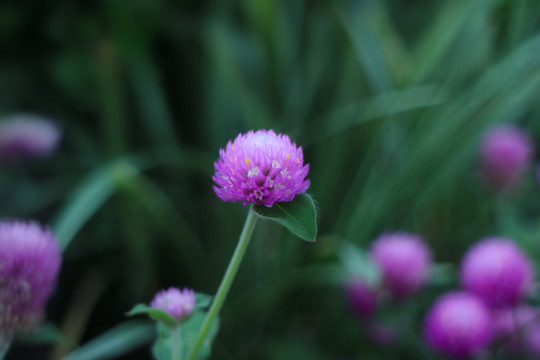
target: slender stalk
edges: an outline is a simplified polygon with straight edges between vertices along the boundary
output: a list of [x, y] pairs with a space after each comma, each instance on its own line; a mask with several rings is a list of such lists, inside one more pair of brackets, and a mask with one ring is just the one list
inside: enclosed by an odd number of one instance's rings
[[178, 326], [172, 327], [171, 326], [170, 331], [171, 347], [172, 355], [171, 360], [181, 360], [181, 342], [180, 325], [176, 325]]
[[4, 359], [9, 350], [11, 343], [4, 340], [5, 339], [0, 338], [0, 360]]
[[249, 211], [241, 234], [235, 250], [214, 299], [211, 307], [200, 329], [194, 344], [186, 360], [195, 360], [198, 353], [207, 335], [227, 296], [229, 290], [245, 253], [255, 226], [257, 218], [256, 214], [252, 206]]

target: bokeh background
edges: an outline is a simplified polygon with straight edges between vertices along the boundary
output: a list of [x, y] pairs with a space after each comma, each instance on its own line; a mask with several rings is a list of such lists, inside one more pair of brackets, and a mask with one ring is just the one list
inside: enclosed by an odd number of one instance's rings
[[[482, 133], [494, 124], [513, 123], [527, 130], [540, 148], [540, 2], [533, 0], [414, 0], [359, 1], [331, 0], [144, 1], [54, 1], [38, 2], [3, 1], [0, 6], [0, 112], [4, 118], [20, 113], [35, 113], [53, 120], [63, 130], [59, 150], [48, 158], [0, 164], [0, 216], [36, 219], [51, 226], [66, 249], [58, 288], [48, 308], [48, 319], [76, 344], [84, 344], [126, 321], [125, 313], [137, 302], [149, 302], [156, 291], [169, 286], [185, 286], [213, 295], [234, 248], [248, 208], [222, 202], [213, 194], [211, 177], [219, 149], [240, 132], [263, 128], [289, 134], [303, 149], [310, 165], [311, 193], [319, 208], [319, 240], [314, 244], [303, 242], [273, 223], [260, 222], [224, 308], [212, 359], [312, 360], [327, 359], [436, 359], [421, 339], [422, 318], [436, 295], [457, 286], [455, 267], [466, 248], [485, 235], [512, 236], [538, 264], [540, 257], [540, 191], [532, 166], [518, 190], [501, 195], [486, 187], [478, 173], [477, 152]], [[399, 330], [398, 340], [390, 347], [370, 338], [344, 301], [339, 250], [345, 241], [364, 249], [385, 229], [422, 233], [440, 264], [436, 279], [410, 302], [381, 309], [381, 320]], [[18, 342], [7, 359], [59, 359], [72, 349], [66, 345], [34, 345]], [[126, 336], [124, 359], [148, 359], [152, 331], [139, 328]]]

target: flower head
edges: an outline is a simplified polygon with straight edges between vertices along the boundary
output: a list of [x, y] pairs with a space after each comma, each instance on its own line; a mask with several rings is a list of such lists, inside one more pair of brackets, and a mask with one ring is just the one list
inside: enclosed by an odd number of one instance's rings
[[45, 305], [54, 289], [61, 262], [60, 250], [55, 237], [50, 231], [42, 228], [35, 222], [1, 221], [0, 227], [0, 337], [9, 338], [17, 333], [28, 332], [37, 326], [42, 318]]
[[496, 188], [501, 189], [506, 189], [511, 188], [517, 185], [530, 162], [533, 154], [533, 147], [531, 139], [525, 132], [518, 128], [510, 126], [501, 126], [492, 129], [486, 132], [482, 140], [480, 154], [480, 160], [484, 176], [489, 183]]
[[424, 284], [427, 279], [431, 262], [431, 255], [429, 250], [422, 238], [414, 234], [402, 233], [385, 233], [375, 240], [371, 249], [371, 253], [375, 261], [382, 271], [383, 280], [384, 284], [393, 296], [397, 298], [403, 298], [415, 292]]
[[491, 321], [489, 311], [482, 301], [475, 296], [464, 292], [453, 292], [442, 296], [436, 301], [430, 310], [426, 318], [424, 326], [424, 336], [429, 345], [436, 350], [451, 356], [459, 358], [467, 357], [477, 353], [488, 345], [491, 339]]
[[26, 115], [22, 114], [13, 116], [1, 122], [0, 123], [0, 157], [11, 160], [15, 159], [31, 157], [41, 157], [49, 155], [55, 150], [60, 139], [60, 132], [58, 128], [48, 120], [35, 115]]
[[534, 276], [532, 268], [525, 254], [510, 239], [493, 237], [484, 239], [470, 248], [462, 262], [460, 272], [461, 283], [467, 291], [475, 294], [485, 301], [491, 308], [499, 308], [518, 305], [532, 285]]
[[156, 294], [150, 305], [151, 307], [162, 310], [166, 312], [180, 322], [184, 321], [189, 317], [195, 306], [196, 298], [194, 291], [191, 289], [185, 288], [182, 290], [172, 287], [166, 290], [163, 290]]
[[255, 132], [251, 131], [245, 134], [239, 134], [233, 142], [229, 141], [225, 149], [220, 149], [220, 157], [214, 164], [215, 172], [213, 179], [216, 184], [213, 189], [221, 200], [229, 202], [237, 202], [242, 201], [244, 205], [251, 203], [271, 207], [274, 203], [292, 201], [296, 194], [305, 192], [311, 183], [305, 179], [309, 170], [309, 165], [304, 165], [302, 148], [293, 143], [287, 135], [277, 134], [272, 130], [259, 130]]
[[348, 303], [350, 307], [359, 317], [364, 318], [370, 317], [374, 313], [376, 309], [377, 303], [377, 294], [375, 290], [371, 288], [362, 280], [355, 280], [348, 283], [345, 288], [345, 293]]

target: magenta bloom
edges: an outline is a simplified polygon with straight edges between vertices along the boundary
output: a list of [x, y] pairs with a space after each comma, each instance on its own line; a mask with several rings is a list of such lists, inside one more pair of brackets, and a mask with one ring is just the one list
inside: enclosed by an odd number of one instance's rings
[[347, 300], [351, 308], [359, 317], [364, 318], [370, 317], [375, 312], [377, 304], [377, 295], [376, 291], [372, 289], [362, 280], [355, 280], [357, 281], [352, 281], [347, 284], [345, 289], [346, 295]]
[[501, 126], [492, 129], [486, 132], [481, 143], [480, 160], [484, 176], [489, 183], [496, 188], [501, 189], [506, 189], [511, 188], [517, 185], [530, 162], [533, 154], [533, 147], [531, 139], [525, 132], [518, 128], [510, 126]]
[[31, 331], [42, 321], [45, 305], [54, 289], [61, 262], [60, 250], [55, 236], [48, 230], [42, 228], [35, 222], [1, 221], [0, 227], [0, 337], [9, 338], [15, 334]]
[[371, 249], [371, 253], [374, 259], [379, 266], [382, 272], [384, 284], [392, 295], [397, 298], [403, 298], [417, 291], [427, 280], [431, 263], [431, 255], [429, 250], [422, 238], [414, 234], [402, 233], [385, 233], [375, 240]]
[[462, 261], [460, 272], [461, 282], [465, 289], [475, 294], [485, 301], [491, 308], [499, 308], [518, 305], [532, 285], [534, 276], [533, 271], [528, 259], [511, 239], [493, 237], [484, 239], [470, 248]]
[[232, 144], [229, 140], [225, 149], [220, 149], [220, 157], [214, 164], [215, 172], [213, 179], [216, 184], [213, 189], [221, 200], [229, 202], [237, 202], [242, 201], [244, 205], [251, 203], [270, 207], [277, 202], [285, 202], [293, 200], [296, 194], [305, 192], [311, 183], [305, 179], [309, 170], [309, 165], [304, 165], [302, 148], [295, 145], [287, 135], [281, 134], [276, 135], [273, 130], [259, 130], [238, 135]]
[[150, 305], [151, 307], [163, 310], [180, 322], [186, 320], [190, 315], [195, 307], [196, 299], [195, 292], [191, 289], [185, 288], [182, 290], [172, 287], [166, 290], [163, 290], [156, 294]]
[[483, 349], [488, 346], [491, 339], [491, 325], [490, 312], [480, 299], [473, 295], [463, 292], [453, 292], [442, 296], [436, 301], [426, 317], [424, 328], [424, 336], [429, 345], [436, 350], [442, 353], [458, 358], [463, 358], [476, 354]]
[[0, 123], [0, 157], [9, 160], [33, 157], [43, 157], [49, 155], [55, 151], [60, 139], [60, 132], [57, 126], [45, 119], [34, 115], [16, 115]]

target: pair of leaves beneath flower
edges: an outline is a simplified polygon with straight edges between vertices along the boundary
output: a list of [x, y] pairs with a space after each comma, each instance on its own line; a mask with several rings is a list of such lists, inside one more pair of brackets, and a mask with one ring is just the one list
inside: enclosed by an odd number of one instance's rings
[[[171, 360], [172, 349], [171, 348], [171, 336], [180, 336], [176, 343], [180, 344], [180, 359], [186, 359], [194, 344], [200, 329], [206, 317], [206, 312], [198, 310], [192, 313], [189, 319], [180, 325], [180, 331], [175, 333], [167, 326], [162, 323], [157, 323], [158, 334], [158, 338], [154, 344], [152, 350], [155, 359], [160, 360]], [[197, 355], [196, 360], [202, 360], [207, 359], [210, 355], [212, 342], [218, 332], [219, 326], [219, 319], [216, 319], [213, 323]]]
[[[141, 315], [146, 315], [157, 321], [157, 327], [158, 337], [154, 344], [152, 349], [154, 356], [157, 360], [170, 360], [172, 356], [171, 341], [171, 334], [175, 334], [170, 329], [180, 326], [179, 331], [175, 335], [181, 337], [177, 343], [181, 344], [181, 360], [186, 358], [194, 343], [206, 316], [206, 312], [212, 301], [212, 297], [208, 295], [197, 293], [195, 307], [189, 318], [184, 322], [180, 324], [176, 319], [163, 310], [157, 309], [150, 307], [145, 304], [138, 304], [127, 314], [128, 316]], [[218, 331], [219, 325], [217, 318], [212, 325], [210, 330], [196, 359], [203, 360], [207, 358], [211, 352], [211, 344]]]
[[285, 227], [295, 235], [306, 241], [314, 242], [317, 235], [317, 219], [316, 208], [313, 200], [310, 195], [305, 193], [295, 195], [294, 201], [286, 202], [276, 203], [271, 207], [267, 207], [259, 205], [253, 207], [258, 216], [265, 219], [274, 221]]

